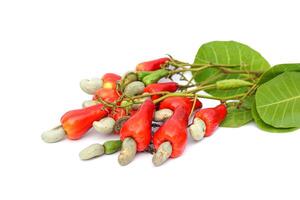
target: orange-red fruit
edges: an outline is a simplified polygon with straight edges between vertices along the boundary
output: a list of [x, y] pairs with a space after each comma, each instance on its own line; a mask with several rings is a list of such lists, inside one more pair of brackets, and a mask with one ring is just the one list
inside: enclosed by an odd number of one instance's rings
[[[175, 110], [177, 107], [182, 106], [187, 110], [188, 114], [190, 113], [194, 103], [194, 99], [193, 98], [181, 97], [171, 97], [167, 98], [163, 101], [160, 104], [160, 109], [164, 109], [167, 108], [173, 110]], [[202, 104], [197, 98], [196, 101], [194, 109], [198, 109], [202, 107]]]
[[185, 106], [180, 106], [175, 109], [173, 114], [158, 130], [154, 133], [153, 142], [155, 149], [157, 150], [162, 143], [168, 141], [171, 143], [172, 147], [172, 152], [171, 157], [174, 158], [179, 157], [183, 152], [187, 143], [187, 129], [189, 112], [183, 107]]
[[72, 140], [76, 140], [79, 139], [91, 128], [94, 121], [97, 121], [107, 116], [108, 114], [108, 110], [104, 109], [103, 105], [102, 104], [98, 104], [96, 105], [76, 110], [72, 110], [66, 113], [62, 116], [61, 121], [62, 126], [65, 131], [68, 138]]
[[126, 121], [123, 125], [120, 131], [120, 137], [122, 141], [126, 138], [130, 137], [134, 139], [137, 145], [137, 151], [143, 151], [147, 148], [150, 143], [151, 138], [152, 120], [155, 109], [155, 105], [153, 104], [151, 100], [147, 99], [140, 107], [139, 110]]
[[[183, 152], [187, 143], [187, 130], [189, 115], [192, 109], [194, 103], [194, 99], [185, 97], [170, 97], [163, 100], [160, 104], [160, 109], [167, 108], [173, 110], [173, 114], [154, 134], [153, 139], [153, 143], [156, 151], [162, 143], [168, 141], [172, 144], [172, 152], [171, 157], [174, 158], [179, 157]], [[195, 107], [193, 108], [197, 109], [202, 107], [202, 103], [196, 98]]]
[[[150, 93], [163, 92], [163, 91], [170, 92], [175, 92], [178, 88], [178, 84], [175, 82], [166, 82], [164, 83], [156, 83], [147, 85], [144, 89], [144, 92]], [[152, 95], [152, 100], [158, 99], [161, 95]]]
[[96, 93], [93, 98], [93, 100], [99, 100], [100, 98], [105, 101], [108, 102], [112, 103], [119, 99], [120, 95], [117, 93], [115, 89], [105, 88], [100, 88], [100, 89], [96, 91]]
[[107, 73], [105, 74], [104, 74], [102, 78], [103, 82], [103, 86], [102, 86], [103, 88], [112, 89], [116, 89], [117, 83], [117, 81], [121, 80], [121, 76], [118, 75], [113, 73]]
[[160, 69], [161, 69], [161, 65], [165, 64], [167, 62], [171, 60], [168, 58], [159, 58], [159, 59], [143, 62], [137, 65], [136, 67], [136, 71], [154, 71]]
[[125, 116], [126, 116], [126, 110], [122, 108], [117, 108], [108, 115], [111, 117], [116, 121]]
[[214, 131], [218, 128], [220, 123], [224, 120], [227, 114], [227, 109], [225, 105], [223, 104], [221, 104], [213, 108], [209, 108], [203, 109], [195, 113], [195, 118], [198, 118], [204, 121], [206, 128], [204, 137], [207, 137], [212, 135]]

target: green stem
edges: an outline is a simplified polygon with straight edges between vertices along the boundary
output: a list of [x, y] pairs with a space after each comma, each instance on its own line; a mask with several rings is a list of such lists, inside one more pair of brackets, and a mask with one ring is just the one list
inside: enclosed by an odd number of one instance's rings
[[214, 74], [209, 77], [209, 78], [204, 81], [200, 83], [200, 86], [205, 86], [203, 85], [211, 84], [211, 83], [216, 81], [220, 78], [223, 77], [223, 74], [217, 74], [219, 73], [215, 74]]
[[154, 95], [160, 95], [158, 94], [165, 95], [153, 101], [154, 104], [156, 104], [165, 99], [169, 97], [187, 97], [202, 98], [208, 99], [221, 101], [232, 100], [238, 100], [246, 95], [246, 93], [241, 94], [233, 96], [225, 97], [224, 98], [211, 96], [206, 95], [196, 94], [196, 92], [207, 89], [213, 88], [216, 86], [213, 84], [211, 85], [209, 85], [195, 88], [195, 89], [187, 91], [188, 92], [178, 92], [174, 93], [166, 92], [158, 92], [136, 96], [129, 99], [130, 100], [133, 102], [124, 106], [118, 105], [115, 103], [113, 103], [107, 102], [100, 98], [97, 100], [101, 103], [106, 107], [113, 108], [113, 109], [118, 108], [128, 108], [132, 105], [134, 104], [134, 99], [151, 96]]
[[198, 94], [182, 93], [169, 93], [153, 101], [154, 104], [156, 104], [165, 99], [169, 97], [192, 97], [203, 98], [207, 99], [223, 101], [230, 100], [237, 100], [244, 96], [246, 94], [244, 93], [237, 95], [225, 97], [224, 98], [216, 97], [205, 95]]
[[98, 97], [98, 99], [96, 99], [106, 107], [115, 107], [115, 104], [104, 101], [101, 97]]
[[182, 77], [179, 79], [186, 81], [188, 81], [187, 77], [183, 74], [185, 73], [180, 73], [178, 74]]
[[202, 70], [203, 67], [198, 67], [200, 68], [191, 68], [183, 69], [173, 70], [169, 72], [169, 73], [173, 75], [174, 74], [175, 74], [183, 72], [189, 72], [198, 71]]
[[197, 87], [187, 91], [187, 93], [196, 93], [203, 90], [215, 89], [216, 87], [216, 85], [214, 84], [210, 84], [208, 85], [200, 86], [202, 85], [198, 86]]
[[235, 70], [229, 69], [222, 67], [220, 68], [219, 68], [223, 73], [228, 74], [253, 74], [257, 76], [260, 76], [263, 72], [264, 71], [252, 70]]
[[169, 64], [176, 67], [184, 67], [189, 66], [194, 68], [205, 67], [205, 66], [212, 67], [223, 67], [228, 68], [241, 67], [246, 65], [238, 65], [234, 64], [236, 65], [226, 64], [214, 64], [210, 63], [198, 64], [192, 64], [184, 62], [178, 61], [173, 59], [173, 60], [170, 61]]
[[147, 97], [155, 95], [162, 95], [170, 93], [171, 92], [165, 91], [161, 91], [163, 92], [156, 92], [145, 94], [135, 96], [130, 98], [131, 99], [137, 99], [145, 97]]
[[187, 84], [183, 85], [179, 85], [179, 90], [185, 90], [191, 87], [194, 87], [198, 85], [195, 84]]
[[197, 100], [197, 96], [195, 93], [194, 98], [192, 108], [190, 112], [189, 117], [189, 119], [194, 111]]
[[259, 83], [262, 77], [262, 75], [257, 79], [256, 84], [255, 82], [252, 86], [245, 94], [241, 99], [241, 102], [246, 98], [252, 94], [257, 88], [258, 87], [258, 83]]
[[203, 69], [218, 67], [218, 69], [224, 73], [225, 74], [253, 74], [257, 76], [261, 76], [259, 75], [263, 74], [263, 71], [255, 70], [237, 70], [229, 69], [223, 66], [207, 65], [205, 65], [201, 67], [189, 68], [173, 70], [169, 72], [171, 75], [184, 72], [193, 72], [200, 73], [198, 72], [205, 70]]
[[[200, 86], [199, 86], [193, 89], [189, 90], [185, 92], [181, 92], [184, 94], [187, 93], [187, 94], [191, 93], [195, 93], [200, 91], [203, 90], [212, 89], [216, 87], [215, 84], [210, 84], [212, 85]], [[129, 100], [139, 99], [140, 98], [147, 97], [155, 95], [165, 95], [171, 93], [167, 91], [163, 91], [161, 92], [154, 92], [152, 93], [139, 95], [129, 98]], [[182, 87], [187, 88], [196, 86], [194, 85], [189, 86], [183, 85], [185, 86], [179, 86]]]
[[104, 105], [105, 107], [114, 108], [112, 109], [119, 108], [126, 108], [134, 104], [135, 103], [130, 103], [124, 106], [118, 105], [117, 106], [117, 102], [121, 102], [119, 100], [114, 103], [112, 103], [105, 101], [101, 98], [98, 98], [98, 101]]

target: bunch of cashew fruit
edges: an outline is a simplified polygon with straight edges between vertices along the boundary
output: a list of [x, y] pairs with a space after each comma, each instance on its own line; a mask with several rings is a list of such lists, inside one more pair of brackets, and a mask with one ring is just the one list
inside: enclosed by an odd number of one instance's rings
[[[196, 141], [199, 141], [206, 137], [211, 136], [219, 125], [226, 117], [227, 111], [225, 102], [220, 100], [220, 104], [215, 107], [202, 109], [202, 104], [199, 99], [204, 98], [218, 100], [211, 96], [198, 93], [201, 91], [212, 88], [223, 90], [246, 86], [250, 83], [240, 80], [223, 80], [213, 84], [209, 83], [196, 83], [191, 79], [187, 78], [186, 74], [210, 66], [208, 65], [200, 65], [195, 68], [189, 67], [183, 62], [173, 59], [171, 56], [137, 64], [135, 71], [127, 72], [123, 77], [113, 73], [108, 73], [99, 78], [85, 79], [80, 82], [80, 86], [83, 91], [92, 96], [90, 100], [84, 101], [80, 109], [68, 111], [61, 118], [60, 125], [42, 134], [42, 139], [48, 143], [52, 143], [57, 142], [65, 138], [72, 140], [77, 140], [81, 138], [92, 128], [100, 134], [115, 134], [119, 136], [119, 140], [112, 140], [108, 141], [103, 144], [93, 144], [84, 149], [79, 153], [79, 157], [83, 160], [91, 159], [106, 154], [111, 154], [119, 152], [118, 161], [120, 165], [124, 166], [132, 162], [136, 154], [140, 152], [148, 152], [153, 154], [152, 162], [155, 166], [159, 166], [165, 162], [170, 158], [176, 158], [182, 155], [187, 144], [188, 134]], [[218, 67], [215, 64], [210, 67]]]

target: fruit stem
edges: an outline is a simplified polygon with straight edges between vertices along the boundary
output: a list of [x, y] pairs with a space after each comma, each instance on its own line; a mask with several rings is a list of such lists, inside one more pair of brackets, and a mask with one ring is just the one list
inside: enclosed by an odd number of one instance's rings
[[198, 94], [188, 93], [169, 93], [153, 101], [154, 104], [156, 104], [165, 99], [169, 97], [192, 97], [197, 96], [197, 98], [202, 98], [216, 100], [222, 101], [231, 100], [237, 100], [244, 96], [246, 94], [244, 93], [237, 95], [225, 97], [224, 98], [211, 96]]

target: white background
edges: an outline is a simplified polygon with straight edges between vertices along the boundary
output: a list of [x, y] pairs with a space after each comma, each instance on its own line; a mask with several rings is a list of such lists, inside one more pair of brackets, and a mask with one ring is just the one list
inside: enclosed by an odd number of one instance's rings
[[[180, 59], [192, 62], [200, 45], [211, 40], [236, 40], [249, 45], [261, 53], [272, 64], [300, 61], [300, 32], [299, 23], [300, 15], [298, 1], [285, 0], [281, 1], [237, 1], [218, 1], [214, 0], [204, 1], [155, 1], [119, 1], [35, 0], [20, 1], [10, 0], [0, 0], [0, 55], [1, 127], [0, 150], [1, 154], [0, 175], [0, 199], [159, 199], [185, 198], [214, 199], [300, 199], [300, 170], [299, 153], [300, 132], [285, 134], [272, 134], [260, 131], [253, 123], [238, 129], [220, 129], [211, 137], [199, 143], [190, 142], [183, 156], [170, 161], [160, 168], [153, 167], [150, 154], [139, 154], [130, 166], [120, 167], [117, 162], [117, 154], [85, 162], [79, 161], [78, 152], [89, 144], [115, 138], [91, 133], [79, 141], [65, 141], [54, 144], [44, 144], [40, 138], [41, 132], [59, 123], [59, 118], [65, 111], [80, 107], [82, 101], [90, 98], [79, 89], [79, 79], [99, 76], [106, 72], [123, 73], [134, 68], [138, 62], [163, 56], [168, 53]], [[215, 102], [210, 103], [204, 102], [205, 106], [213, 105]]]

